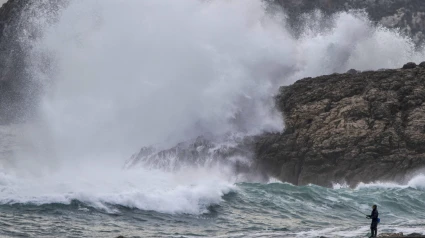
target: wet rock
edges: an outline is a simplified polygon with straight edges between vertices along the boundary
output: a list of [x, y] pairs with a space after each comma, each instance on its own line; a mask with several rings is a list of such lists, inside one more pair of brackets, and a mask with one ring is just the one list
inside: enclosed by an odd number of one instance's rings
[[402, 233], [383, 233], [377, 236], [380, 237], [425, 237], [424, 235], [418, 233], [414, 233], [406, 235], [405, 235]]
[[251, 136], [243, 137], [232, 136], [230, 133], [222, 136], [214, 136], [208, 135], [200, 136], [195, 139], [182, 142], [173, 147], [166, 149], [158, 150], [152, 147], [143, 147], [140, 152], [133, 155], [125, 164], [125, 168], [133, 168], [139, 166], [152, 169], [161, 169], [169, 171], [176, 171], [193, 166], [212, 167], [225, 165], [227, 169], [232, 169], [234, 173], [244, 177], [247, 180], [267, 182], [268, 178], [262, 169], [260, 169], [252, 163], [253, 154], [252, 152], [256, 137]]
[[404, 64], [402, 68], [405, 69], [411, 69], [416, 68], [417, 65], [413, 62], [408, 62], [410, 63], [406, 63], [405, 66]]
[[360, 72], [360, 71], [353, 69], [348, 70], [346, 73], [349, 74], [356, 74]]
[[356, 74], [338, 74], [298, 80], [294, 85], [281, 87], [276, 98], [276, 103], [283, 115], [286, 129], [283, 133], [267, 134], [257, 139], [255, 147], [257, 163], [272, 176], [297, 185], [314, 184], [331, 187], [333, 183], [346, 183], [353, 187], [360, 182], [385, 181], [407, 181], [412, 174], [425, 167], [425, 68], [417, 67], [410, 70], [391, 69], [384, 71], [369, 71]]
[[379, 234], [378, 237], [404, 237], [404, 234], [402, 233], [381, 233], [383, 234]]
[[407, 235], [407, 237], [425, 237], [425, 235], [418, 233], [414, 233]]
[[[365, 10], [368, 16], [373, 23], [382, 25], [388, 28], [394, 28], [398, 29], [404, 34], [408, 36], [413, 40], [415, 44], [420, 45], [424, 42], [425, 36], [425, 6], [422, 0], [393, 0], [389, 1], [375, 0], [319, 0], [315, 1], [309, 0], [274, 0], [268, 2], [275, 2], [282, 6], [287, 14], [290, 24], [294, 26], [295, 31], [302, 28], [298, 27], [304, 19], [312, 19], [311, 13], [319, 9], [323, 15], [328, 16], [328, 15], [351, 10]], [[327, 28], [329, 21], [325, 18], [321, 20], [313, 14], [313, 18], [316, 20], [316, 24]], [[298, 33], [302, 34], [300, 29]], [[306, 13], [310, 13], [307, 17]]]

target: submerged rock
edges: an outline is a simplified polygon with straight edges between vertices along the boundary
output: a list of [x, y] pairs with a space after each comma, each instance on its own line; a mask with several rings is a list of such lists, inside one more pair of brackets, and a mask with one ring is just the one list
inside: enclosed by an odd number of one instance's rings
[[403, 233], [381, 233], [383, 234], [379, 234], [378, 237], [404, 237]]
[[425, 237], [424, 235], [418, 233], [414, 233], [406, 235], [405, 235], [402, 233], [383, 233], [377, 236], [380, 237]]
[[406, 236], [409, 237], [425, 237], [425, 235], [424, 234], [416, 233], [412, 233]]
[[381, 71], [371, 71], [354, 74], [336, 74], [300, 80], [290, 86], [281, 87], [276, 99], [278, 108], [282, 111], [286, 128], [283, 133], [267, 134], [258, 139], [256, 143], [256, 157], [260, 167], [280, 180], [299, 185], [312, 184], [331, 186], [333, 182], [344, 183], [354, 186], [360, 182], [385, 181], [406, 181], [414, 173], [425, 167], [425, 68], [417, 67], [410, 70], [397, 69]]

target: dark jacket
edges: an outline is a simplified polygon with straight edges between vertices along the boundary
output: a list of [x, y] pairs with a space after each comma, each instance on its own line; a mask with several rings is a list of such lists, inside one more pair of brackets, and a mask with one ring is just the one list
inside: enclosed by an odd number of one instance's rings
[[374, 227], [376, 227], [378, 223], [378, 216], [379, 214], [377, 209], [373, 209], [372, 213], [371, 213], [370, 217], [372, 220], [371, 226]]

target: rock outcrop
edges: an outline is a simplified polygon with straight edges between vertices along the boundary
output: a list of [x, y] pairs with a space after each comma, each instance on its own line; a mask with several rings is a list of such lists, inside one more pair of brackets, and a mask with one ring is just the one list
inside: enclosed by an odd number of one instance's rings
[[330, 187], [333, 182], [346, 182], [353, 187], [359, 182], [380, 181], [402, 181], [425, 166], [425, 68], [409, 66], [404, 69], [381, 70], [356, 73], [336, 74], [314, 78], [306, 78], [298, 81], [290, 86], [281, 87], [277, 100], [277, 105], [283, 114], [286, 128], [283, 133], [265, 135], [257, 140], [256, 153], [259, 164], [272, 175], [293, 184], [302, 185], [311, 183]]
[[417, 233], [413, 233], [405, 235], [402, 233], [383, 233], [377, 236], [380, 237], [425, 237], [425, 235], [424, 235]]
[[297, 25], [302, 18], [304, 13], [308, 13], [318, 9], [328, 15], [338, 12], [350, 10], [364, 10], [368, 13], [369, 17], [373, 22], [378, 23], [385, 27], [400, 29], [400, 32], [411, 37], [415, 43], [420, 44], [424, 43], [425, 39], [425, 4], [423, 0], [313, 0], [270, 0], [271, 2], [275, 2], [282, 6], [289, 18], [291, 24], [297, 29]]
[[177, 171], [183, 169], [197, 167], [209, 168], [225, 166], [232, 173], [244, 178], [244, 181], [250, 180], [255, 181], [267, 181], [267, 175], [262, 171], [258, 171], [253, 159], [253, 154], [256, 137], [239, 137], [229, 134], [222, 136], [201, 136], [193, 140], [182, 142], [171, 148], [163, 150], [159, 150], [152, 147], [144, 147], [137, 153], [132, 156], [126, 163], [125, 168], [133, 168], [139, 166], [146, 168], [160, 169], [170, 171]]

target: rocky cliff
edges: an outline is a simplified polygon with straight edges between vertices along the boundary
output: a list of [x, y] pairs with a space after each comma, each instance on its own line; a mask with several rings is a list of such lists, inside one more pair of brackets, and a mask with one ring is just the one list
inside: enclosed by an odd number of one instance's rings
[[361, 72], [351, 71], [345, 74], [339, 74], [303, 79], [290, 86], [281, 87], [277, 99], [277, 104], [284, 117], [286, 128], [283, 133], [265, 135], [257, 140], [256, 153], [259, 164], [270, 174], [284, 181], [299, 185], [312, 183], [331, 187], [332, 182], [346, 182], [352, 186], [359, 182], [380, 181], [402, 181], [407, 179], [414, 173], [425, 167], [425, 68], [411, 64], [402, 69]]
[[422, 0], [313, 0], [269, 0], [269, 2], [274, 2], [282, 6], [288, 17], [293, 28], [297, 30], [297, 25], [303, 17], [303, 13], [310, 13], [316, 10], [320, 10], [327, 15], [343, 11], [354, 10], [365, 10], [369, 17], [373, 22], [378, 23], [385, 27], [399, 29], [401, 33], [411, 37], [416, 44], [423, 44], [425, 40], [425, 2]]

